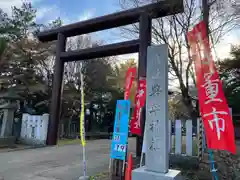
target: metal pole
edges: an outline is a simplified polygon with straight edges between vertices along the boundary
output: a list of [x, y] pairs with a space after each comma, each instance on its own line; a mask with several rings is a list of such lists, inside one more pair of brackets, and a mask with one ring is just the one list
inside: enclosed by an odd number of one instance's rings
[[[204, 22], [205, 22], [206, 25], [208, 38], [209, 38], [209, 32], [210, 34], [209, 27], [209, 11], [210, 13], [209, 1], [207, 0], [202, 0], [202, 14], [203, 18], [202, 16]], [[214, 180], [218, 180], [217, 172], [217, 168], [216, 170], [214, 165], [215, 163], [213, 155], [213, 151], [211, 149], [207, 150], [209, 151], [209, 157], [211, 165], [211, 172]]]
[[66, 43], [66, 38], [63, 34], [59, 33], [58, 36], [56, 51], [56, 56], [54, 69], [53, 86], [52, 91], [52, 95], [50, 111], [50, 119], [48, 127], [47, 141], [47, 145], [56, 145], [57, 143], [58, 126], [60, 118], [60, 114], [61, 96], [61, 89], [63, 76], [64, 68], [64, 63], [60, 58], [60, 53], [65, 51]]
[[[143, 13], [140, 17], [139, 30], [140, 28], [139, 37], [140, 41], [139, 52], [139, 59], [138, 76], [138, 80], [141, 76], [142, 77], [146, 78], [146, 74], [147, 56], [147, 49], [150, 44], [151, 46], [151, 28], [152, 24], [151, 22], [151, 18], [147, 13]], [[141, 156], [142, 146], [143, 142], [143, 138], [145, 122], [145, 105], [142, 110], [141, 118], [142, 136], [137, 136], [136, 147], [136, 156], [139, 157]]]
[[86, 153], [85, 146], [81, 147], [83, 148], [83, 168], [84, 178], [85, 180], [87, 175], [86, 168]]

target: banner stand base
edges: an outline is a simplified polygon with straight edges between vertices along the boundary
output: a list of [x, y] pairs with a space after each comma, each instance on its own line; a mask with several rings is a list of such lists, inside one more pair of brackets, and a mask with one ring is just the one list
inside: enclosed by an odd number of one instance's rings
[[89, 176], [85, 176], [84, 178], [84, 176], [80, 176], [78, 180], [90, 180], [90, 177]]
[[180, 171], [176, 170], [169, 169], [169, 172], [167, 173], [161, 173], [150, 171], [147, 170], [145, 166], [144, 166], [142, 167], [141, 167], [132, 171], [132, 180], [152, 180], [150, 179], [159, 180], [183, 180]]

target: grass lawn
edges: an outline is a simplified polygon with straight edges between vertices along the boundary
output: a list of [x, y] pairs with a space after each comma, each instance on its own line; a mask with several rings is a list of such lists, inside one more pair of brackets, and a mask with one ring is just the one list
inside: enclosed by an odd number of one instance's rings
[[81, 140], [79, 139], [59, 139], [57, 143], [58, 146], [69, 145], [77, 144], [81, 144]]

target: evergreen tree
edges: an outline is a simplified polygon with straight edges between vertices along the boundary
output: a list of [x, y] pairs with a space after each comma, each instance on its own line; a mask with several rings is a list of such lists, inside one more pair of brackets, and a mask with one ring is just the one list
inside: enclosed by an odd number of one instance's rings
[[240, 46], [234, 46], [236, 47], [232, 47], [231, 54], [232, 57], [230, 58], [225, 59], [225, 60], [220, 62], [219, 65], [220, 76], [222, 77], [223, 81], [224, 89], [226, 98], [227, 98], [229, 106], [233, 109], [233, 113], [240, 113], [239, 107], [240, 97]]

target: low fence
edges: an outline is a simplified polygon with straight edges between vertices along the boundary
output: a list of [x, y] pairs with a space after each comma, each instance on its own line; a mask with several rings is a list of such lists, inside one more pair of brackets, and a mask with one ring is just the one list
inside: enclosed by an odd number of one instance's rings
[[[182, 167], [186, 169], [192, 168], [194, 169], [198, 168], [199, 164], [199, 159], [200, 161], [203, 154], [204, 144], [204, 140], [203, 127], [201, 119], [197, 119], [197, 125], [193, 127], [193, 123], [192, 120], [169, 120], [168, 128], [169, 136], [169, 140], [170, 166], [173, 167]], [[143, 153], [145, 153], [147, 149], [146, 143], [146, 138], [144, 138], [143, 147]]]
[[203, 151], [205, 147], [205, 141], [204, 136], [203, 125], [201, 119], [198, 119], [196, 128], [193, 124], [192, 120], [181, 120], [169, 121], [169, 142], [170, 160], [170, 164], [172, 168], [177, 167], [181, 167], [184, 169], [197, 169], [199, 166], [199, 160], [200, 162], [203, 156]]
[[[171, 154], [187, 156], [199, 156], [200, 151], [204, 148], [204, 134], [202, 124], [200, 119], [198, 119], [197, 126], [198, 127], [193, 126], [192, 120], [181, 120], [169, 121], [169, 150]], [[199, 147], [202, 146], [201, 148]]]
[[[169, 151], [171, 154], [185, 156], [200, 157], [203, 150], [205, 142], [204, 137], [202, 124], [200, 119], [198, 119], [197, 127], [193, 126], [192, 120], [179, 120], [169, 121]], [[49, 118], [49, 114], [37, 115], [23, 114], [22, 119], [22, 123], [20, 140], [28, 144], [44, 144], [46, 143], [48, 124]], [[71, 132], [75, 135], [79, 135], [77, 132]], [[72, 129], [77, 129], [76, 127]], [[89, 135], [91, 134], [86, 133]]]
[[235, 138], [238, 140], [240, 140], [240, 127], [235, 127]]
[[49, 114], [37, 115], [32, 115], [24, 113], [22, 117], [22, 121], [21, 130], [20, 140], [22, 143], [36, 145], [40, 145], [38, 144], [45, 145], [46, 143], [46, 141], [48, 128]]
[[[193, 125], [192, 120], [175, 120], [169, 121], [169, 146], [170, 144], [169, 150], [171, 154], [186, 156], [192, 156], [197, 157], [202, 156], [201, 152], [204, 148], [205, 141], [204, 136], [203, 126], [200, 119], [198, 119], [197, 125], [195, 128]], [[90, 136], [94, 138], [96, 136], [107, 138], [112, 133], [104, 132], [86, 132], [87, 139]], [[76, 124], [71, 124], [70, 128], [71, 130], [68, 136], [68, 137], [72, 137], [75, 138], [80, 135], [79, 134], [78, 129]], [[64, 132], [59, 133], [64, 135]], [[62, 126], [62, 130], [64, 129]]]

